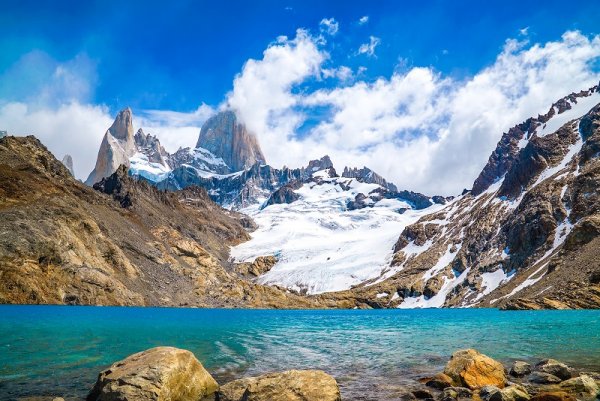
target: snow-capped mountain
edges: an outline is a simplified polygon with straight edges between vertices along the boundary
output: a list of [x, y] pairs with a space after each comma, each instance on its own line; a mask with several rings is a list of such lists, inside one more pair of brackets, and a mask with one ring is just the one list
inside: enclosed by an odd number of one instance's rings
[[[593, 244], [600, 233], [598, 187], [600, 175], [600, 94], [597, 87], [567, 96], [554, 104], [546, 114], [528, 120], [505, 133], [470, 192], [459, 197], [440, 209], [421, 217], [419, 221], [405, 228], [395, 246], [395, 253], [391, 266], [393, 277], [379, 285], [391, 289], [383, 300], [388, 302], [394, 293], [399, 307], [484, 306], [501, 306], [509, 308], [532, 307], [579, 307], [586, 302], [600, 301], [600, 292], [595, 285], [594, 272], [598, 270], [599, 248]], [[586, 294], [574, 297], [575, 290]]]
[[[328, 156], [318, 161], [312, 161], [306, 169], [311, 174], [303, 181], [293, 181], [274, 193], [263, 207], [252, 206], [240, 210], [252, 217], [258, 225], [258, 229], [251, 234], [251, 240], [232, 248], [232, 256], [236, 262], [250, 262], [263, 255], [271, 255], [277, 257], [277, 263], [267, 272], [257, 279], [257, 283], [282, 286], [303, 293], [312, 294], [350, 289], [354, 285], [379, 277], [388, 269], [393, 255], [392, 248], [398, 236], [406, 226], [414, 222], [431, 210], [436, 210], [441, 207], [430, 202], [427, 209], [417, 210], [411, 201], [399, 198], [398, 194], [379, 184], [366, 182], [362, 176], [355, 178], [337, 176]], [[356, 207], [357, 199], [361, 199], [360, 207]], [[279, 194], [283, 190], [286, 195]]]
[[499, 306], [509, 308], [555, 308], [600, 305], [600, 200], [597, 189], [600, 182], [600, 94], [597, 87], [559, 99], [545, 114], [530, 118], [504, 133], [487, 164], [475, 181], [472, 189], [455, 198], [432, 197], [401, 190], [368, 168], [346, 168], [338, 175], [329, 156], [310, 161], [306, 167], [277, 169], [267, 164], [256, 139], [231, 112], [222, 112], [203, 125], [196, 148], [179, 149], [174, 155], [166, 153], [156, 138], [139, 131], [133, 138], [133, 152], [129, 143], [130, 128], [121, 123], [132, 119], [127, 109], [121, 113], [103, 140], [104, 161], [98, 161], [97, 166], [106, 167], [126, 156], [130, 175], [146, 180], [161, 189], [177, 190], [196, 185], [205, 188], [213, 200], [225, 207], [239, 210], [251, 216], [259, 226], [251, 235], [251, 240], [232, 248], [232, 261], [246, 266], [261, 260], [261, 269], [254, 269], [257, 283], [283, 287], [299, 293], [320, 294], [332, 302], [359, 302], [374, 307]]

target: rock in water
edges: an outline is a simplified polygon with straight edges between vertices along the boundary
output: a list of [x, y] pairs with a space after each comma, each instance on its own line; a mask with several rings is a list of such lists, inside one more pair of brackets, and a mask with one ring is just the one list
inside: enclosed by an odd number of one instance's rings
[[445, 367], [444, 373], [449, 376], [454, 380], [455, 384], [464, 386], [473, 389], [481, 388], [485, 386], [495, 386], [499, 388], [504, 388], [507, 379], [505, 373], [503, 365], [499, 362], [473, 349], [456, 351]]
[[247, 130], [246, 126], [238, 120], [235, 112], [229, 110], [221, 112], [210, 118], [203, 124], [196, 147], [206, 149], [218, 157], [222, 158], [232, 171], [240, 171], [248, 168], [257, 163], [265, 164], [265, 158], [255, 135]]
[[124, 165], [129, 166], [129, 158], [136, 153], [136, 148], [133, 131], [132, 118], [132, 114], [131, 109], [127, 108], [119, 112], [114, 122], [105, 134], [100, 147], [95, 167], [86, 180], [86, 184], [90, 186], [115, 172], [120, 165]]
[[542, 372], [550, 374], [556, 376], [562, 380], [566, 380], [571, 378], [571, 373], [569, 367], [563, 363], [553, 359], [547, 359], [542, 361], [535, 366], [536, 370]]
[[322, 371], [316, 370], [291, 370], [287, 372], [266, 374], [258, 377], [245, 378], [222, 385], [218, 392], [218, 401], [342, 401], [337, 383], [334, 378]]
[[69, 171], [73, 177], [74, 175], [75, 177], [73, 165], [73, 160], [71, 156], [72, 155], [67, 154], [63, 157], [62, 162]]
[[212, 377], [190, 351], [169, 347], [157, 347], [132, 355], [121, 361], [117, 362], [99, 374], [96, 384], [87, 397], [87, 401], [121, 401], [125, 400], [146, 401], [196, 401], [217, 391], [218, 385]]
[[515, 361], [510, 370], [510, 375], [516, 377], [522, 377], [527, 375], [531, 373], [532, 372], [531, 365], [528, 363], [521, 361]]
[[593, 396], [600, 395], [600, 390], [598, 385], [595, 380], [590, 377], [586, 375], [582, 375], [575, 378], [569, 379], [561, 383], [560, 384], [560, 388], [565, 391], [579, 395], [588, 396]]

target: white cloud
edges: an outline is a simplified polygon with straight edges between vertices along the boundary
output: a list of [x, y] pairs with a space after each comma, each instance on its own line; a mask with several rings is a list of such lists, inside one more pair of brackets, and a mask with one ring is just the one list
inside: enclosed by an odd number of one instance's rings
[[359, 20], [358, 23], [360, 24], [358, 25], [363, 25], [367, 23], [369, 20], [369, 16], [365, 15], [366, 16], [362, 16]]
[[271, 45], [264, 51], [262, 60], [248, 60], [242, 69], [242, 72], [235, 77], [232, 90], [227, 97], [226, 104], [237, 111], [240, 117], [250, 129], [259, 134], [263, 150], [271, 154], [282, 153], [282, 149], [288, 150], [296, 146], [292, 138], [295, 130], [304, 117], [294, 109], [299, 103], [300, 96], [292, 93], [292, 88], [297, 84], [311, 77], [317, 77], [320, 73], [320, 66], [328, 56], [317, 48], [316, 39], [312, 37], [304, 30], [298, 30], [294, 39], [283, 37]]
[[520, 35], [524, 36], [528, 35], [529, 27], [529, 26], [526, 27], [519, 30]]
[[339, 28], [339, 23], [333, 18], [324, 18], [320, 21], [319, 25], [320, 31], [326, 33], [329, 35], [333, 36], [338, 32]]
[[365, 43], [361, 45], [360, 46], [357, 52], [357, 54], [365, 54], [371, 57], [375, 55], [375, 49], [380, 43], [380, 39], [374, 36], [370, 36], [370, 40], [369, 43]]
[[102, 137], [113, 120], [106, 107], [86, 105], [75, 102], [62, 105], [56, 108], [48, 107], [34, 107], [25, 103], [17, 102], [11, 102], [0, 105], [0, 119], [3, 129], [7, 130], [11, 135], [35, 135], [60, 161], [66, 153], [72, 155], [74, 163], [74, 169], [77, 177], [85, 179], [94, 166]]
[[[238, 109], [250, 128], [257, 133], [268, 161], [275, 166], [302, 166], [310, 159], [329, 153], [337, 167], [366, 165], [393, 181], [400, 187], [432, 194], [457, 194], [464, 188], [470, 188], [503, 132], [530, 116], [547, 111], [551, 103], [565, 95], [597, 84], [600, 76], [591, 63], [600, 57], [600, 37], [589, 38], [577, 32], [567, 32], [557, 41], [534, 45], [509, 39], [493, 64], [468, 79], [457, 81], [424, 67], [399, 68], [388, 78], [380, 78], [373, 82], [357, 81], [348, 86], [312, 90], [297, 90], [298, 86], [318, 75], [328, 57], [315, 40], [301, 30], [297, 38], [271, 45], [265, 52], [263, 60], [251, 60], [236, 79], [229, 101]], [[322, 118], [300, 134], [294, 133], [314, 111]], [[305, 66], [292, 75], [281, 67], [288, 64]]]

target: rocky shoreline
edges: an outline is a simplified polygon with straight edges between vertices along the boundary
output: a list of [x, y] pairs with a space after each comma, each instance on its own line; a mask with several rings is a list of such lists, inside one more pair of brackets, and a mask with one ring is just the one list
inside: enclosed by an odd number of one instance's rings
[[[96, 382], [87, 397], [88, 401], [342, 401], [339, 385], [332, 376], [320, 370], [291, 370], [238, 379], [220, 385], [201, 364], [192, 352], [172, 347], [156, 347], [130, 356], [115, 363], [100, 373]], [[544, 359], [535, 364], [517, 360], [507, 366], [473, 349], [455, 351], [443, 371], [431, 377], [422, 378], [407, 387], [401, 399], [407, 401], [591, 401], [600, 399], [600, 373], [580, 371], [554, 359]], [[29, 397], [18, 401], [65, 401], [60, 397]]]

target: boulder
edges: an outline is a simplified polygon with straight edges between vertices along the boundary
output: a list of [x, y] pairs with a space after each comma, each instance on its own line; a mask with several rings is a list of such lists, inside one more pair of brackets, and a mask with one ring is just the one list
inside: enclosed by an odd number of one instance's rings
[[522, 377], [527, 375], [531, 373], [532, 371], [531, 365], [529, 363], [521, 361], [515, 361], [512, 366], [510, 370], [510, 375], [514, 377]]
[[568, 366], [556, 360], [552, 359], [546, 359], [536, 364], [535, 369], [538, 371], [551, 374], [563, 380], [570, 379], [572, 375]]
[[434, 388], [440, 390], [453, 386], [453, 381], [451, 377], [443, 373], [439, 373], [425, 382], [426, 386]]
[[565, 391], [572, 394], [594, 396], [598, 395], [600, 391], [599, 387], [594, 379], [586, 375], [581, 375], [581, 376], [566, 380], [560, 383], [560, 388]]
[[316, 370], [292, 370], [279, 373], [271, 373], [256, 377], [252, 377], [236, 380], [221, 386], [217, 394], [218, 401], [341, 401], [340, 391], [337, 383], [334, 378], [322, 371]]
[[442, 400], [454, 400], [462, 398], [471, 398], [473, 394], [471, 390], [467, 388], [463, 387], [448, 387], [443, 390], [442, 396]]
[[87, 396], [87, 401], [121, 401], [125, 400], [146, 401], [196, 401], [217, 391], [218, 387], [217, 383], [190, 351], [169, 347], [157, 347], [132, 355], [121, 361], [117, 362], [99, 374], [96, 384]]
[[478, 389], [487, 386], [495, 386], [499, 388], [503, 388], [507, 380], [503, 365], [499, 362], [473, 349], [456, 351], [445, 367], [444, 373], [453, 379], [455, 384], [473, 389]]
[[501, 391], [498, 387], [489, 385], [491, 386], [485, 386], [481, 388], [479, 392], [479, 396], [482, 401], [502, 401], [502, 395]]
[[548, 373], [535, 371], [528, 378], [529, 381], [533, 383], [540, 384], [556, 384], [561, 382], [562, 380], [556, 376], [553, 375]]
[[501, 390], [502, 401], [529, 401], [531, 397], [527, 391], [523, 386], [517, 384], [513, 384]]
[[531, 398], [531, 401], [576, 401], [575, 397], [565, 392], [559, 391], [555, 391], [551, 392], [541, 392]]

